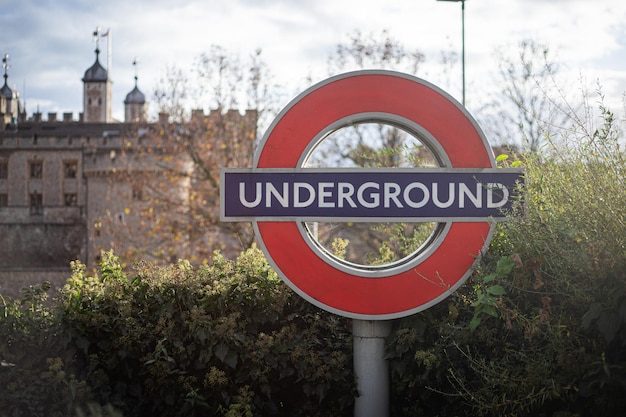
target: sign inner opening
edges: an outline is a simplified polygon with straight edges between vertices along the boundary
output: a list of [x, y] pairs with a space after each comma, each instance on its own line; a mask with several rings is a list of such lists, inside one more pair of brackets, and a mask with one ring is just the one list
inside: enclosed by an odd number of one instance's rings
[[[328, 255], [338, 261], [357, 268], [380, 268], [403, 263], [415, 257], [435, 239], [444, 226], [435, 222], [349, 222], [304, 222], [303, 226], [312, 242]], [[309, 154], [302, 165], [303, 168], [436, 168], [441, 166], [437, 157], [426, 144], [421, 141], [414, 135], [398, 127], [382, 122], [364, 122], [349, 125], [335, 130], [326, 135]]]

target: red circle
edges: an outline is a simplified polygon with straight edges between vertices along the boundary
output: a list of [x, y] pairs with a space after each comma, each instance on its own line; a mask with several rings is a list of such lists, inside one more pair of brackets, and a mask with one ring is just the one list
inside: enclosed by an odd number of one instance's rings
[[[493, 159], [483, 135], [469, 114], [459, 105], [435, 87], [419, 79], [402, 74], [385, 71], [360, 71], [332, 78], [313, 87], [298, 97], [281, 113], [265, 135], [261, 150], [256, 159], [255, 168], [298, 168], [298, 161], [316, 135], [334, 122], [359, 113], [377, 112], [400, 116], [421, 126], [437, 140], [447, 155], [453, 168], [493, 168]], [[440, 245], [426, 258], [413, 268], [396, 274], [374, 278], [351, 274], [336, 268], [319, 257], [308, 245], [295, 222], [276, 222], [258, 221], [256, 225], [261, 245], [283, 279], [302, 296], [322, 308], [348, 317], [364, 319], [384, 319], [402, 317], [425, 309], [446, 297], [466, 279], [476, 257], [489, 242], [492, 231], [490, 222], [454, 222]]]

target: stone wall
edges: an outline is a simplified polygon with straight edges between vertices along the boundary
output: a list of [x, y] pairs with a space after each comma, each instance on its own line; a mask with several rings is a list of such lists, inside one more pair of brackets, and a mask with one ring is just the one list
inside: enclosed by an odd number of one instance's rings
[[70, 261], [78, 259], [84, 261], [86, 248], [86, 232], [84, 224], [74, 224], [70, 225], [41, 223], [21, 224], [6, 224], [0, 224], [0, 270], [19, 270], [25, 268], [69, 268]]
[[45, 269], [39, 269], [33, 268], [21, 270], [14, 270], [8, 271], [4, 270], [0, 270], [0, 294], [6, 298], [16, 298], [20, 297], [20, 290], [25, 287], [39, 284], [45, 281], [49, 281], [52, 285], [52, 289], [48, 293], [51, 298], [55, 296], [58, 291], [65, 283], [72, 273], [68, 264], [67, 268]]

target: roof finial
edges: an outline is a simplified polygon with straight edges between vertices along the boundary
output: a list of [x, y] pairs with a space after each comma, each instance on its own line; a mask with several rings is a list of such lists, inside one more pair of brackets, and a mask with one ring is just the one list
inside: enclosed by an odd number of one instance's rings
[[138, 75], [138, 69], [137, 69], [139, 61], [138, 61], [137, 57], [135, 57], [132, 63], [132, 64], [134, 68], [135, 75], [134, 76], [135, 83], [135, 87], [137, 87]]
[[94, 40], [96, 44], [96, 48], [95, 53], [96, 51], [96, 56], [98, 57], [100, 51], [99, 50], [99, 46], [100, 34], [101, 28], [97, 26], [93, 33], [93, 40]]
[[9, 58], [9, 54], [5, 53], [2, 59], [2, 66], [4, 70], [4, 74], [3, 76], [5, 81], [5, 85], [7, 82], [8, 74], [9, 62], [8, 64]]

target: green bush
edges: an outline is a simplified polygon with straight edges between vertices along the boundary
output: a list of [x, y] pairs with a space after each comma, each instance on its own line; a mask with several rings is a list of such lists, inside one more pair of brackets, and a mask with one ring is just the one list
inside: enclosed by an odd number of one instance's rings
[[116, 257], [110, 253], [105, 254], [99, 276], [87, 276], [82, 265], [75, 264], [74, 273], [62, 293], [62, 321], [66, 339], [78, 349], [76, 362], [101, 403], [109, 403], [123, 411], [125, 415], [164, 415], [175, 416], [216, 415], [239, 416], [274, 415], [281, 416], [346, 415], [353, 403], [354, 385], [351, 368], [351, 334], [346, 320], [321, 313], [284, 286], [259, 251], [254, 249], [243, 253], [235, 262], [216, 256], [213, 264], [195, 270], [185, 261], [164, 268], [145, 263], [137, 265], [131, 277], [124, 274]]
[[398, 322], [389, 342], [388, 353], [392, 361], [395, 400], [398, 415], [569, 416], [622, 416], [626, 411], [626, 208], [626, 162], [612, 113], [602, 107], [602, 125], [596, 129], [580, 121], [559, 136], [554, 135], [543, 153], [521, 156], [518, 162], [525, 168], [525, 202], [510, 222], [498, 225], [490, 250], [480, 261], [479, 267], [465, 285], [446, 301], [425, 312]]
[[60, 336], [61, 329], [58, 319], [53, 310], [46, 305], [47, 293], [51, 285], [47, 282], [40, 285], [24, 288], [21, 300], [13, 300], [0, 297], [0, 417], [27, 416], [44, 416], [59, 417], [71, 415], [77, 404], [91, 400], [91, 391], [85, 381], [77, 378], [70, 365], [72, 361], [71, 350], [67, 351]]
[[233, 262], [216, 255], [213, 264], [195, 270], [185, 261], [165, 267], [143, 263], [136, 266], [132, 274], [126, 274], [113, 253], [105, 253], [99, 274], [87, 275], [84, 265], [74, 262], [72, 275], [53, 307], [43, 307], [44, 290], [38, 289], [32, 302], [3, 300], [0, 323], [0, 356], [9, 366], [0, 369], [0, 416], [47, 416], [152, 415], [185, 416], [203, 415], [246, 416], [351, 416], [355, 391], [351, 361], [351, 332], [348, 320], [321, 312], [296, 295], [281, 282], [257, 249], [250, 249]]

